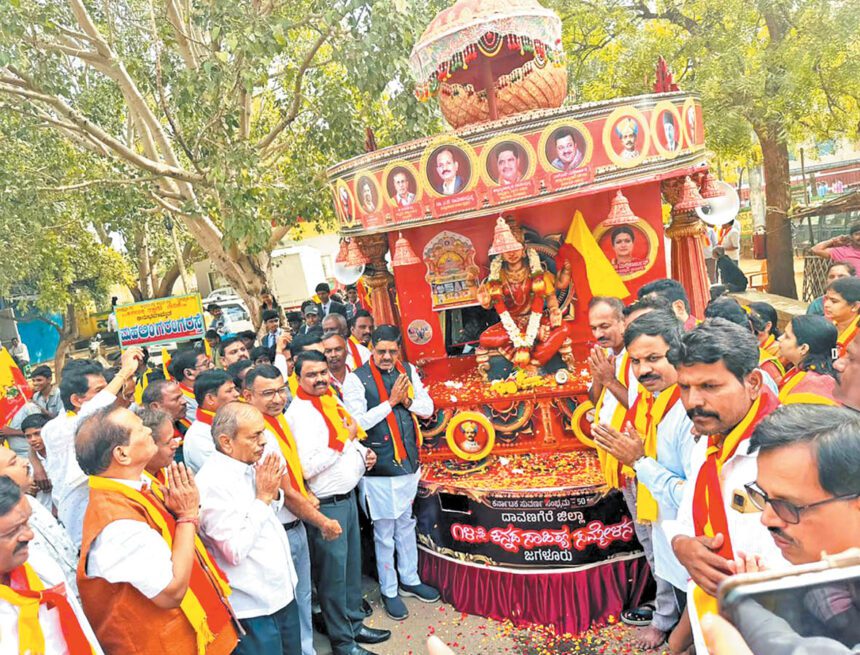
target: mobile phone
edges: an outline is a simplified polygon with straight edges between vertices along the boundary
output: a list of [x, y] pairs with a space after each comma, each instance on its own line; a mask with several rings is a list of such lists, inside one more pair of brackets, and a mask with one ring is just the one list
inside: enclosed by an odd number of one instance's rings
[[835, 640], [850, 648], [860, 644], [860, 549], [852, 549], [839, 555], [826, 557], [818, 562], [775, 571], [769, 571], [732, 576], [721, 584], [718, 590], [719, 612], [737, 628], [755, 653], [768, 653], [767, 644], [776, 639], [823, 637]]

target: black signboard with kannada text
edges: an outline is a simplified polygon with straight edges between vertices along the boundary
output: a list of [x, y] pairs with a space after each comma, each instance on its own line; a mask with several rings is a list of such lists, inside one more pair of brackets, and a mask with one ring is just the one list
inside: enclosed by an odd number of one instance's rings
[[422, 546], [439, 554], [489, 565], [545, 568], [578, 567], [642, 552], [635, 535], [634, 525], [619, 491], [575, 494], [572, 490], [540, 493], [513, 491], [459, 494], [438, 490], [430, 492], [422, 488], [416, 501], [417, 507], [419, 540]]

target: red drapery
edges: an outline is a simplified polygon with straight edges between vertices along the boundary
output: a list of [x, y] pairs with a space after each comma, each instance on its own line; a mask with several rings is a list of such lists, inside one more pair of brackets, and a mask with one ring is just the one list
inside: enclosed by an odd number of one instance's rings
[[439, 589], [443, 599], [459, 611], [499, 620], [509, 619], [517, 626], [532, 624], [552, 625], [557, 632], [577, 634], [585, 631], [594, 623], [605, 623], [610, 615], [618, 617], [622, 609], [638, 605], [650, 578], [650, 572], [644, 557], [605, 563], [588, 569], [565, 572], [520, 574], [492, 568], [464, 565], [420, 551], [421, 580]]

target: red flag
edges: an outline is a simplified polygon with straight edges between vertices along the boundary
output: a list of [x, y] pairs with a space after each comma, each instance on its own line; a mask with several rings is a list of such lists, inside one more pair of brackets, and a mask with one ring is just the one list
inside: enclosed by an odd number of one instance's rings
[[23, 373], [15, 363], [7, 348], [0, 346], [0, 425], [5, 426], [32, 396], [32, 391]]

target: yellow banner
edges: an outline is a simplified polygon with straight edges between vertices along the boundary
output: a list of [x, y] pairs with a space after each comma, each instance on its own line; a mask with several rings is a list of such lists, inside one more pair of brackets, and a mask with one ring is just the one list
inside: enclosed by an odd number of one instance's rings
[[147, 346], [193, 339], [202, 339], [206, 333], [201, 299], [199, 294], [190, 294], [118, 306], [115, 311], [118, 325], [119, 340], [122, 347], [135, 346]]

